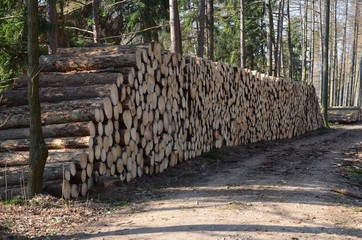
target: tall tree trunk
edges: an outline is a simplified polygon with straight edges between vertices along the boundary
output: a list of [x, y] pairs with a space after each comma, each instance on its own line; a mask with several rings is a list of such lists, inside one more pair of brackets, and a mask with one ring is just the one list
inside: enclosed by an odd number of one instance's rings
[[342, 50], [341, 61], [340, 80], [342, 85], [341, 90], [341, 104], [339, 105], [345, 106], [346, 104], [346, 92], [347, 88], [346, 74], [346, 60], [347, 62], [346, 55], [346, 44], [347, 40], [346, 37], [347, 33], [348, 5], [349, 0], [346, 0], [345, 14], [345, 18], [342, 43]]
[[266, 0], [269, 2], [267, 2], [268, 28], [268, 75], [273, 75], [273, 47], [275, 43], [274, 30], [273, 16], [272, 7], [272, 1], [270, 0]]
[[214, 0], [208, 0], [207, 9], [207, 20], [208, 38], [208, 57], [210, 60], [214, 60]]
[[55, 54], [57, 50], [58, 46], [58, 23], [56, 7], [56, 0], [47, 0], [47, 2], [46, 9], [47, 7], [46, 16], [46, 20], [48, 24], [48, 34], [47, 32], [48, 40], [48, 54]]
[[323, 38], [324, 40], [323, 27], [323, 23], [322, 4], [322, 0], [319, 0], [319, 33], [320, 39], [319, 37], [320, 43], [320, 54], [321, 58], [320, 65], [320, 74], [321, 72], [319, 79], [319, 87], [320, 93], [319, 91], [319, 96], [321, 100], [321, 104], [323, 104], [322, 101], [323, 101], [322, 99], [323, 85], [322, 87], [323, 79], [323, 71], [324, 53], [324, 45]]
[[99, 9], [100, 1], [98, 0], [93, 0], [92, 15], [93, 13], [93, 39], [94, 43], [99, 43], [100, 41], [100, 34], [99, 17]]
[[65, 0], [60, 0], [59, 3], [60, 9], [58, 31], [58, 45], [62, 47], [70, 47], [70, 41], [67, 32], [65, 28], [65, 16], [64, 12]]
[[306, 82], [307, 80], [307, 39], [307, 33], [308, 15], [308, 0], [306, 0], [302, 3], [304, 3], [304, 12], [303, 10], [304, 16], [302, 24], [303, 25], [302, 30], [303, 30], [302, 33], [302, 81]]
[[338, 80], [337, 75], [338, 77], [338, 37], [337, 32], [338, 34], [337, 17], [337, 0], [334, 0], [334, 25], [333, 23], [334, 28], [334, 32], [333, 47], [334, 49], [332, 67], [332, 77], [331, 81], [333, 82], [332, 94], [333, 96], [332, 100], [331, 105], [334, 106], [338, 105], [338, 92], [339, 87]]
[[293, 81], [293, 70], [294, 66], [293, 57], [293, 49], [291, 35], [291, 30], [290, 13], [290, 0], [288, 0], [287, 3], [287, 9], [288, 27], [288, 40], [289, 58], [289, 76]]
[[206, 9], [205, 4], [205, 0], [200, 0], [200, 4], [199, 23], [199, 28], [198, 39], [198, 43], [197, 56], [199, 57], [203, 57], [204, 53], [205, 37], [205, 11]]
[[354, 103], [356, 91], [355, 86], [355, 74], [356, 68], [357, 56], [359, 36], [359, 29], [358, 18], [360, 13], [359, 12], [358, 2], [359, 1], [355, 0], [355, 15], [354, 22], [353, 39], [352, 54], [352, 58], [350, 74], [350, 98], [349, 105], [353, 105]]
[[312, 0], [312, 28], [311, 32], [312, 36], [311, 35], [312, 40], [311, 47], [311, 62], [310, 79], [310, 83], [314, 84], [314, 74], [315, 56], [315, 0]]
[[360, 106], [361, 108], [362, 104], [362, 54], [361, 56], [359, 66], [359, 75], [358, 79], [359, 77], [357, 92], [356, 96], [355, 103], [356, 106]]
[[179, 16], [177, 0], [169, 0], [170, 14], [170, 27], [171, 41], [171, 45], [170, 50], [173, 52], [182, 54], [181, 32]]
[[38, 39], [39, 33], [38, 10], [38, 0], [27, 0], [27, 14], [28, 36], [27, 50], [28, 54], [28, 98], [30, 114], [30, 133], [29, 156], [28, 191], [29, 196], [32, 196], [38, 193], [41, 193], [43, 189], [43, 176], [46, 160], [48, 156], [48, 151], [43, 136], [42, 132], [41, 113], [39, 97], [39, 52]]
[[245, 43], [244, 26], [244, 0], [240, 0], [240, 67], [243, 68], [245, 67], [245, 58], [244, 47]]
[[277, 37], [275, 49], [275, 57], [274, 76], [276, 77], [280, 77], [281, 68], [282, 52], [282, 40], [283, 26], [284, 4], [284, 0], [281, 0], [279, 5], [278, 24]]
[[323, 62], [322, 64], [323, 68], [322, 95], [322, 102], [323, 114], [326, 126], [328, 126], [328, 111], [329, 101], [328, 92], [329, 88], [328, 85], [329, 81], [328, 77], [329, 77], [328, 71], [329, 67], [329, 51], [330, 25], [329, 27], [330, 19], [330, 0], [325, 0], [325, 24], [324, 45], [324, 49], [323, 53], [324, 55]]

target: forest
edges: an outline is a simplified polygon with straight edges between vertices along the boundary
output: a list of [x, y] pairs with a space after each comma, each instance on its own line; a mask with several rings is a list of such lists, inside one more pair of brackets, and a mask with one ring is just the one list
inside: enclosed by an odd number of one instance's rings
[[[217, 61], [230, 63], [271, 75], [314, 84], [319, 95], [321, 91], [323, 52], [325, 45], [326, 18], [325, 13], [326, 4], [324, 0], [307, 0], [303, 1], [287, 0], [244, 0], [240, 1], [224, 0], [194, 0], [190, 1], [178, 0], [92, 0], [80, 0], [76, 1], [64, 0], [41, 0], [37, 2], [39, 7], [40, 35], [39, 39], [41, 54], [51, 53], [58, 47], [74, 47], [89, 46], [93, 43], [107, 45], [123, 45], [145, 43], [156, 41], [160, 43], [164, 49], [170, 49], [172, 32], [170, 24], [174, 21], [179, 23], [180, 32], [177, 37], [182, 45], [179, 51], [186, 55], [195, 55]], [[329, 4], [329, 33], [328, 54], [329, 106], [349, 106], [360, 105], [360, 100], [362, 57], [361, 16], [360, 12], [361, 0], [331, 0]], [[26, 70], [26, 37], [28, 28], [26, 22], [26, 1], [0, 0], [0, 91], [11, 87], [14, 79]]]

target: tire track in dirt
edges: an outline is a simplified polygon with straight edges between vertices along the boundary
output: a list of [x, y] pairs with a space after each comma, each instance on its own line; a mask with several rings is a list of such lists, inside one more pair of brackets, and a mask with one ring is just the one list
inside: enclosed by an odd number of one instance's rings
[[360, 200], [332, 192], [331, 188], [349, 188], [353, 187], [344, 175], [345, 169], [340, 167], [347, 158], [344, 153], [352, 148], [361, 150], [362, 132], [362, 125], [338, 126], [331, 129], [324, 129], [304, 135], [298, 138], [254, 144], [215, 151], [205, 157], [186, 162], [162, 175], [141, 179], [110, 193], [103, 193], [121, 199], [126, 199], [131, 202], [128, 206], [109, 214], [93, 225], [85, 227], [84, 234], [73, 233], [66, 238], [85, 239], [245, 239], [308, 239], [362, 239], [362, 204]]

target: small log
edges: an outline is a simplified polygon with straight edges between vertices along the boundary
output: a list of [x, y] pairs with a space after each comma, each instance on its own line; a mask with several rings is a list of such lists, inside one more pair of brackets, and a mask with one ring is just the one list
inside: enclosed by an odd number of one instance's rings
[[136, 59], [135, 54], [114, 54], [110, 55], [96, 55], [91, 57], [83, 56], [78, 57], [73, 55], [68, 56], [48, 55], [44, 55], [40, 57], [40, 64], [42, 72], [58, 72], [81, 71], [92, 70], [112, 68], [131, 67], [136, 67]]
[[[78, 137], [89, 136], [88, 122], [74, 122], [72, 123], [59, 124], [49, 125], [43, 126], [43, 134], [44, 138], [51, 138], [74, 137]], [[15, 129], [8, 129], [0, 130], [0, 140], [21, 139], [25, 139], [29, 138], [30, 134], [29, 128], [17, 128]]]
[[[42, 102], [47, 102], [51, 103], [65, 101], [69, 101], [73, 100], [90, 98], [105, 97], [110, 95], [111, 84], [103, 84], [99, 85], [91, 85], [72, 87], [43, 88], [39, 88], [40, 100]], [[17, 90], [9, 90], [2, 92], [2, 98], [0, 102], [0, 106], [6, 106], [6, 107], [27, 105], [27, 89], [19, 89]]]
[[[76, 137], [54, 138], [46, 138], [45, 141], [49, 150], [62, 149], [81, 149], [88, 148], [89, 140], [90, 138], [87, 136], [83, 137]], [[4, 140], [0, 142], [0, 152], [15, 151], [28, 151], [29, 149], [29, 139], [16, 139], [12, 140]]]

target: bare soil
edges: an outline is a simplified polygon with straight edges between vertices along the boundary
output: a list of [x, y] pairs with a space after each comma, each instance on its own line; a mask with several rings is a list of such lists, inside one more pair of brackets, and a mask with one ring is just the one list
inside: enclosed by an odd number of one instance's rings
[[336, 125], [329, 129], [323, 129], [303, 135], [299, 138], [266, 142], [216, 150], [168, 169], [162, 174], [142, 177], [126, 185], [91, 194], [88, 199], [67, 203], [45, 196], [24, 205], [10, 205], [0, 204], [0, 233], [3, 239], [24, 239], [35, 237], [42, 239], [208, 239], [232, 240], [241, 239], [255, 240], [270, 239], [306, 240], [323, 239], [362, 239], [362, 124], [355, 125]]

